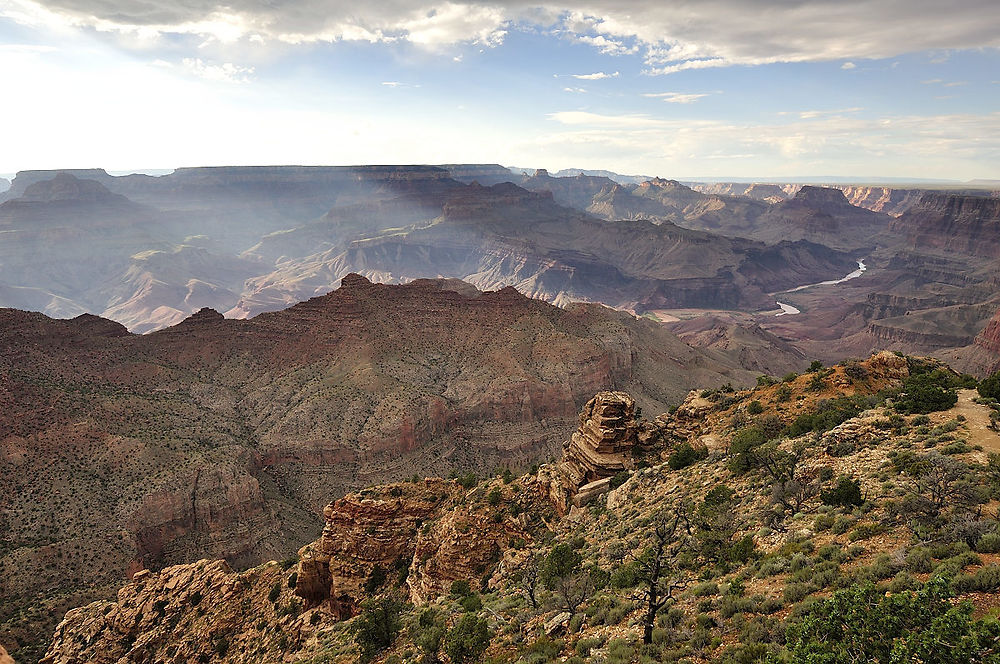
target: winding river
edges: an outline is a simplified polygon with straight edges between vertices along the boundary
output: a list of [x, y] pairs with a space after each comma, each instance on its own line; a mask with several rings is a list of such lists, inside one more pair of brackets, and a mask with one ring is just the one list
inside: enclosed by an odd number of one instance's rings
[[[844, 277], [836, 280], [831, 280], [810, 284], [800, 286], [780, 293], [793, 293], [817, 286], [826, 285], [836, 285], [861, 276], [867, 269], [863, 259], [857, 260], [858, 268], [848, 274]], [[776, 303], [782, 310], [774, 315], [776, 316], [793, 315], [801, 313], [799, 309], [786, 303], [776, 301]]]

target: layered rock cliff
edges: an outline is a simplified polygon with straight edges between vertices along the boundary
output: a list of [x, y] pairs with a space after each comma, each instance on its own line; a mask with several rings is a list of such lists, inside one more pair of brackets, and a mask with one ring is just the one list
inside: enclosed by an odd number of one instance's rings
[[921, 197], [919, 202], [891, 224], [892, 231], [904, 236], [912, 249], [961, 254], [992, 259], [1000, 259], [1000, 199], [983, 196], [969, 196], [935, 192], [928, 192]]

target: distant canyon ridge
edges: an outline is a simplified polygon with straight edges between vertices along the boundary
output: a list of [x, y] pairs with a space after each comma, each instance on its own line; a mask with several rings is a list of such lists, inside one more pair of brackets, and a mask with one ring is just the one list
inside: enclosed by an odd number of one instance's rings
[[[789, 343], [805, 354], [831, 359], [885, 347], [938, 354], [959, 367], [981, 372], [996, 365], [1000, 319], [998, 190], [970, 183], [953, 189], [881, 186], [720, 183], [691, 183], [597, 172], [574, 174], [468, 165], [419, 166], [182, 168], [163, 176], [111, 176], [101, 169], [19, 172], [0, 199], [0, 305], [68, 319], [88, 312], [120, 323], [141, 334], [173, 325], [205, 307], [231, 318], [248, 318], [330, 292], [346, 274], [358, 273], [375, 282], [402, 283], [421, 278], [456, 278], [485, 291], [513, 287], [527, 296], [564, 306], [571, 302], [594, 302], [661, 320], [692, 343], [727, 349], [742, 345], [749, 364], [765, 365]], [[845, 276], [863, 257], [871, 270], [847, 285], [804, 289], [782, 299], [801, 314], [776, 318], [776, 293]]]

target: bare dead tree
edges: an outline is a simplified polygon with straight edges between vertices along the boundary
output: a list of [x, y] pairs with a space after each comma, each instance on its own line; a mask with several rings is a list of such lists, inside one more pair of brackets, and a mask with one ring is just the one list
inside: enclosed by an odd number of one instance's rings
[[692, 529], [686, 506], [681, 506], [662, 516], [656, 521], [651, 534], [651, 545], [638, 559], [637, 578], [641, 581], [642, 589], [633, 599], [643, 602], [646, 608], [643, 623], [643, 642], [647, 644], [652, 643], [652, 634], [658, 612], [676, 599], [676, 595], [687, 587], [690, 581], [689, 576], [678, 569], [677, 562], [678, 558], [689, 546]]
[[537, 594], [539, 582], [539, 564], [537, 556], [532, 553], [517, 569], [515, 576], [518, 589], [529, 601], [533, 609], [538, 609], [538, 601]]

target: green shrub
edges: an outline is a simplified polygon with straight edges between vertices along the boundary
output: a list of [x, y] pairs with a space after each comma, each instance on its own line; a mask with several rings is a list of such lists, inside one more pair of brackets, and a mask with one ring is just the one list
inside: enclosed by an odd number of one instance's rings
[[933, 570], [934, 564], [930, 550], [925, 547], [918, 546], [910, 549], [906, 556], [904, 564], [908, 570], [917, 573], [929, 573]]
[[785, 434], [790, 437], [796, 437], [812, 431], [824, 432], [859, 414], [876, 403], [876, 398], [856, 395], [848, 397], [839, 397], [821, 400], [813, 412], [800, 414], [791, 425], [787, 427]]
[[811, 583], [791, 583], [786, 585], [783, 591], [783, 597], [786, 603], [795, 603], [799, 602], [812, 593], [819, 589]]
[[490, 632], [486, 620], [478, 617], [473, 614], [466, 614], [446, 633], [444, 649], [453, 664], [461, 664], [478, 660], [489, 646], [490, 638]]
[[541, 564], [539, 571], [539, 578], [546, 587], [552, 588], [556, 580], [566, 578], [578, 570], [582, 562], [582, 556], [571, 544], [566, 542], [555, 545]]
[[459, 602], [465, 612], [470, 613], [478, 611], [482, 609], [482, 602], [480, 597], [477, 593], [472, 593], [462, 598]]
[[678, 470], [687, 467], [708, 456], [708, 452], [706, 448], [702, 447], [695, 448], [686, 441], [678, 445], [668, 459], [668, 464], [671, 469]]
[[843, 477], [839, 479], [836, 487], [829, 491], [821, 491], [821, 498], [823, 503], [834, 506], [845, 507], [860, 505], [864, 502], [860, 486], [860, 482], [847, 477]]
[[947, 582], [936, 578], [916, 592], [886, 594], [871, 584], [856, 586], [834, 593], [833, 597], [815, 602], [801, 618], [790, 625], [786, 633], [787, 648], [793, 662], [817, 664], [866, 661], [887, 664], [891, 662], [933, 662], [937, 664], [984, 664], [1000, 658], [1000, 625], [994, 620], [972, 620], [973, 606], [967, 603], [953, 605]]
[[616, 489], [622, 485], [628, 480], [631, 475], [630, 471], [620, 471], [612, 477], [609, 483], [609, 487], [612, 489]]
[[982, 398], [993, 399], [1000, 401], [1000, 370], [987, 378], [980, 382], [977, 389]]
[[613, 588], [619, 589], [634, 588], [639, 582], [639, 574], [638, 563], [634, 562], [619, 566], [611, 573], [610, 584]]
[[600, 647], [603, 643], [603, 639], [596, 637], [586, 638], [581, 639], [576, 643], [575, 650], [579, 656], [585, 658], [589, 657], [592, 649]]
[[902, 392], [896, 400], [895, 407], [899, 412], [907, 414], [924, 414], [949, 409], [957, 403], [957, 394], [954, 388], [955, 377], [945, 370], [938, 369], [933, 371], [909, 376], [904, 380]]
[[362, 611], [355, 621], [353, 628], [355, 639], [361, 654], [362, 661], [370, 661], [393, 643], [401, 628], [400, 614], [403, 607], [401, 602], [388, 598], [373, 600], [368, 600], [362, 604]]
[[966, 574], [961, 574], [956, 577], [953, 582], [953, 586], [956, 592], [978, 592], [991, 593], [1000, 588], [1000, 565], [994, 563], [980, 568], [972, 575]]
[[450, 587], [450, 592], [453, 596], [460, 597], [464, 597], [469, 596], [472, 592], [469, 581], [462, 579], [454, 580]]
[[437, 655], [443, 642], [446, 630], [444, 617], [440, 611], [434, 608], [425, 608], [419, 613], [415, 625], [410, 627], [410, 635], [413, 642], [418, 648], [427, 655], [427, 660], [432, 661], [437, 660]]
[[1000, 553], [1000, 532], [994, 532], [990, 533], [987, 533], [981, 536], [976, 543], [975, 550], [981, 553]]
[[377, 590], [383, 586], [387, 578], [386, 570], [380, 565], [376, 564], [373, 568], [365, 582], [364, 589], [365, 593], [369, 595], [374, 594]]
[[489, 505], [493, 506], [497, 506], [501, 501], [503, 496], [502, 492], [499, 487], [494, 487], [487, 496], [487, 501]]

